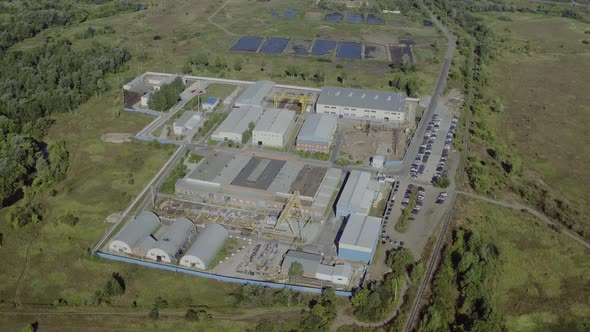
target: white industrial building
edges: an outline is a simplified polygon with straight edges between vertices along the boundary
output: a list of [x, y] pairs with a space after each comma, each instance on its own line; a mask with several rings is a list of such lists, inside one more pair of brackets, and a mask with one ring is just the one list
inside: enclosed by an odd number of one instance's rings
[[295, 123], [295, 113], [289, 110], [269, 109], [264, 111], [261, 117], [256, 123], [255, 129], [252, 132], [252, 144], [257, 145], [275, 147], [282, 147], [287, 143], [291, 131]]
[[186, 243], [192, 240], [196, 232], [196, 227], [193, 222], [186, 218], [178, 218], [169, 226], [167, 226], [159, 236], [151, 236], [152, 240], [148, 241], [151, 243], [151, 247], [146, 253], [146, 258], [159, 262], [171, 263], [176, 262], [176, 258], [180, 254]]
[[207, 224], [202, 232], [197, 237], [197, 238], [181, 259], [179, 264], [191, 268], [206, 269], [210, 266], [218, 252], [223, 246], [228, 236], [228, 231], [222, 226], [218, 224]]
[[336, 205], [336, 217], [346, 217], [352, 213], [368, 215], [372, 204], [376, 197], [380, 187], [380, 184], [376, 181], [371, 180], [371, 173], [365, 171], [353, 170], [350, 173]]
[[121, 253], [129, 255], [136, 254], [138, 248], [143, 239], [150, 236], [160, 225], [160, 218], [155, 214], [148, 211], [143, 211], [129, 222], [114, 238], [109, 244], [109, 251], [117, 253]]
[[266, 80], [262, 81], [259, 81], [253, 84], [247, 86], [234, 102], [234, 107], [238, 108], [245, 107], [262, 107], [264, 99], [270, 92], [274, 88], [275, 84], [274, 82]]
[[249, 123], [256, 123], [263, 111], [261, 107], [243, 107], [241, 108], [233, 109], [224, 121], [219, 126], [211, 136], [211, 140], [222, 141], [230, 141], [236, 143], [242, 143], [242, 134], [249, 129]]
[[284, 275], [288, 275], [289, 270], [293, 263], [298, 263], [302, 265], [303, 269], [303, 277], [321, 280], [330, 282], [336, 285], [349, 285], [353, 272], [352, 268], [349, 264], [329, 265], [323, 264], [323, 257], [319, 255], [310, 253], [289, 250], [286, 254], [281, 265], [281, 273]]
[[203, 115], [199, 112], [189, 111], [185, 111], [182, 116], [173, 122], [173, 131], [176, 136], [184, 135], [188, 132], [196, 129], [202, 125], [202, 121]]
[[381, 220], [380, 218], [357, 214], [351, 214], [348, 218], [343, 232], [338, 244], [338, 256], [345, 259], [360, 261], [367, 263], [371, 261], [377, 244], [381, 227]]
[[306, 116], [305, 121], [300, 131], [297, 136], [296, 145], [296, 150], [315, 152], [320, 152], [325, 153], [329, 152], [337, 127], [337, 120], [336, 116], [329, 114], [310, 114]]
[[406, 95], [402, 93], [335, 87], [323, 87], [321, 91], [316, 103], [316, 113], [325, 114], [331, 114], [339, 117], [357, 119], [387, 122], [402, 123], [408, 120], [406, 116], [407, 112], [406, 107]]

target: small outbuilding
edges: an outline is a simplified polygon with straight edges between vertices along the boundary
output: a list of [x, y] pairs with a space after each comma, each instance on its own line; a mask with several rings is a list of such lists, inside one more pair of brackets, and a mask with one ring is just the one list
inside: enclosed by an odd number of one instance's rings
[[121, 253], [129, 255], [134, 254], [135, 250], [143, 239], [150, 236], [160, 225], [160, 220], [158, 216], [152, 212], [148, 211], [143, 211], [129, 222], [115, 237], [109, 244], [109, 251], [117, 253]]
[[200, 127], [203, 118], [202, 113], [193, 111], [185, 111], [180, 118], [174, 121], [173, 126], [173, 130], [174, 134], [179, 136], [184, 135], [188, 132], [197, 128]]
[[214, 132], [211, 136], [211, 139], [216, 141], [227, 142], [242, 143], [243, 133], [249, 130], [250, 123], [256, 123], [262, 113], [262, 108], [258, 107], [244, 107], [233, 109], [227, 117]]
[[219, 98], [213, 97], [209, 97], [203, 102], [202, 106], [201, 106], [204, 111], [209, 112], [213, 111], [219, 104], [220, 100]]
[[316, 279], [331, 282], [336, 285], [348, 285], [352, 276], [352, 267], [348, 264], [332, 265], [319, 265], [316, 274]]
[[152, 248], [147, 251], [146, 258], [159, 262], [171, 263], [175, 262], [178, 255], [180, 254], [186, 243], [193, 239], [196, 233], [196, 227], [193, 222], [186, 218], [178, 218], [169, 226], [165, 229], [161, 235], [156, 238], [152, 245]]
[[375, 168], [382, 168], [384, 165], [385, 159], [383, 155], [375, 155], [371, 160], [371, 166]]
[[195, 241], [186, 252], [184, 256], [181, 259], [179, 264], [183, 266], [205, 270], [210, 266], [219, 251], [223, 246], [228, 236], [228, 231], [222, 226], [218, 224], [207, 224], [202, 232], [197, 237]]

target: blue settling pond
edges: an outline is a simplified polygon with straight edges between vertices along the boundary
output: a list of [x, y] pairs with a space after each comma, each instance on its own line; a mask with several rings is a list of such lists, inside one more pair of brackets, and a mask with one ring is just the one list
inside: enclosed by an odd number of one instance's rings
[[337, 58], [350, 59], [354, 59], [356, 60], [361, 59], [362, 46], [360, 43], [346, 42], [340, 42], [338, 46], [337, 52], [336, 55]]
[[330, 22], [342, 22], [344, 17], [344, 15], [340, 13], [336, 12], [333, 13], [327, 14], [326, 13], [324, 20]]
[[364, 18], [363, 14], [355, 13], [348, 13], [347, 16], [347, 22], [350, 23], [364, 23]]
[[264, 38], [260, 37], [244, 36], [239, 39], [230, 49], [230, 51], [237, 51], [256, 52], [258, 49]]
[[378, 17], [373, 14], [368, 14], [367, 19], [367, 23], [370, 24], [384, 24], [384, 20], [383, 19]]
[[259, 52], [259, 53], [264, 54], [281, 54], [289, 42], [289, 39], [285, 38], [268, 38], [261, 48]]
[[423, 25], [426, 26], [432, 26], [433, 24], [431, 21], [427, 20], [423, 20]]
[[283, 16], [285, 18], [291, 19], [296, 17], [298, 11], [293, 9], [290, 9], [284, 13]]
[[330, 54], [335, 48], [336, 48], [337, 44], [336, 42], [321, 40], [316, 40], [314, 43], [313, 48], [312, 46], [311, 54], [315, 56], [321, 56]]

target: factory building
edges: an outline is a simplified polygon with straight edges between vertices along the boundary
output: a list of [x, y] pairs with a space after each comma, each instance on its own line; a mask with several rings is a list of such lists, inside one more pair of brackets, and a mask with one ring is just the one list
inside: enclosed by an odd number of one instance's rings
[[296, 150], [315, 152], [320, 152], [325, 153], [329, 152], [337, 126], [337, 120], [336, 116], [329, 114], [310, 114], [307, 115], [304, 123], [297, 137], [296, 146]]
[[346, 217], [351, 214], [361, 214], [368, 215], [372, 203], [377, 196], [381, 185], [378, 182], [371, 180], [371, 174], [365, 171], [353, 170], [350, 173], [336, 205], [336, 217]]
[[212, 141], [213, 140], [224, 142], [225, 141], [237, 143], [242, 143], [242, 137], [244, 132], [249, 129], [249, 124], [257, 121], [262, 114], [262, 108], [256, 107], [245, 106], [237, 109], [233, 109], [227, 117], [219, 126], [211, 136]]
[[357, 214], [351, 214], [347, 219], [344, 230], [338, 244], [338, 257], [345, 259], [360, 261], [367, 263], [371, 261], [377, 244], [381, 226], [381, 220], [380, 218]]
[[213, 111], [219, 104], [219, 98], [213, 97], [209, 97], [203, 103], [201, 107], [204, 111], [209, 112]]
[[148, 211], [143, 211], [129, 222], [114, 238], [109, 245], [109, 251], [117, 253], [123, 253], [128, 255], [135, 254], [136, 250], [139, 246], [139, 243], [145, 238], [150, 236], [160, 225], [160, 218], [155, 214]]
[[175, 192], [180, 195], [201, 199], [207, 202], [215, 204], [225, 204], [248, 209], [262, 209], [275, 212], [281, 211], [287, 199], [291, 197], [297, 190], [300, 194], [303, 215], [310, 217], [322, 217], [330, 204], [332, 195], [337, 189], [342, 173], [340, 169], [313, 165], [293, 160], [289, 157], [275, 156], [271, 158], [245, 153], [232, 154], [216, 151], [207, 153], [202, 161], [182, 179], [178, 180], [175, 185]]
[[295, 122], [295, 113], [289, 110], [267, 109], [262, 115], [256, 123], [255, 129], [252, 132], [252, 144], [255, 145], [275, 147], [283, 147], [288, 141], [290, 133], [294, 126]]
[[191, 268], [204, 269], [202, 270], [208, 269], [219, 251], [223, 246], [228, 236], [228, 231], [222, 226], [218, 224], [207, 224], [202, 232], [200, 232], [195, 241], [187, 251], [180, 261], [180, 265]]
[[176, 136], [184, 135], [190, 131], [191, 131], [196, 129], [202, 125], [202, 117], [203, 119], [202, 113], [191, 111], [185, 111], [182, 116], [173, 122], [173, 131]]
[[275, 85], [275, 83], [271, 81], [266, 80], [264, 81], [259, 81], [253, 84], [247, 86], [245, 90], [241, 93], [235, 101], [233, 106], [237, 108], [248, 107], [262, 107], [263, 102], [265, 97], [268, 95]]
[[180, 254], [186, 243], [192, 240], [196, 233], [196, 227], [193, 222], [186, 218], [178, 218], [165, 228], [162, 233], [157, 236], [150, 236], [148, 241], [152, 245], [146, 253], [146, 258], [159, 262], [172, 263], [177, 261], [176, 257]]
[[316, 113], [323, 114], [331, 114], [343, 118], [399, 123], [403, 123], [407, 121], [406, 112], [406, 95], [402, 93], [335, 87], [323, 87], [316, 103]]
[[288, 275], [290, 269], [293, 263], [298, 263], [302, 265], [303, 269], [303, 277], [321, 280], [330, 282], [336, 285], [348, 285], [353, 274], [352, 267], [348, 264], [330, 265], [324, 264], [324, 260], [322, 256], [315, 254], [290, 250], [286, 253], [281, 266], [281, 272], [284, 276]]

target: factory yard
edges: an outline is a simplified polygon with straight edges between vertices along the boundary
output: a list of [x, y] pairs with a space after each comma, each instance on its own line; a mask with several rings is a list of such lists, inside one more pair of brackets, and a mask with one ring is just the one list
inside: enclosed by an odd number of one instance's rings
[[[398, 189], [410, 182], [408, 174], [398, 174], [411, 138], [407, 134], [415, 131], [418, 99], [409, 98], [402, 93], [335, 87], [316, 89], [279, 85], [271, 81], [253, 82], [152, 73], [146, 73], [124, 86], [129, 111], [150, 113], [157, 118], [136, 135], [137, 139], [151, 140], [154, 136], [163, 144], [180, 144], [179, 151], [188, 151], [170, 160], [175, 162], [163, 168], [168, 188], [165, 192], [154, 185], [136, 213], [123, 219], [123, 225], [103, 239], [101, 250], [107, 253], [206, 273], [214, 278], [223, 276], [240, 281], [254, 280], [275, 283], [351, 290], [368, 280], [376, 279], [383, 268], [382, 251], [392, 245], [404, 245], [417, 252], [422, 250], [444, 210], [434, 203], [439, 193], [431, 189], [420, 190], [419, 203], [423, 210], [406, 229], [391, 230], [401, 213]], [[166, 112], [154, 112], [149, 109], [150, 99], [174, 79], [180, 79], [185, 83], [179, 102]], [[445, 108], [440, 116], [440, 126], [449, 126], [451, 118]], [[423, 177], [432, 175], [429, 168], [418, 181], [426, 181]], [[186, 168], [180, 172], [171, 168], [178, 164]], [[443, 146], [435, 145], [432, 153], [439, 153]], [[169, 131], [178, 136], [171, 141]]]

